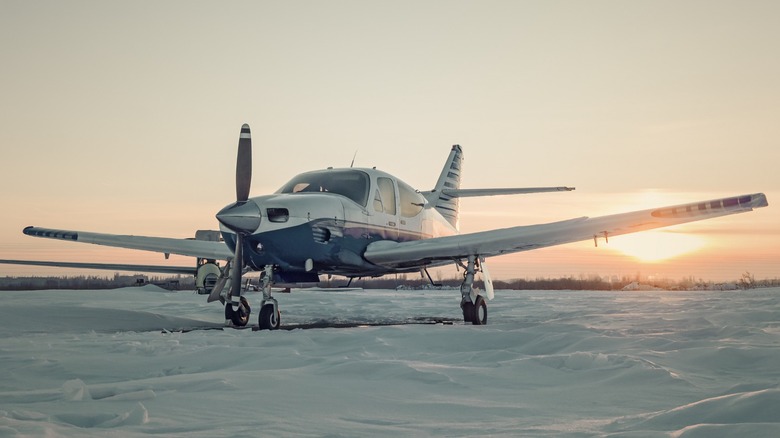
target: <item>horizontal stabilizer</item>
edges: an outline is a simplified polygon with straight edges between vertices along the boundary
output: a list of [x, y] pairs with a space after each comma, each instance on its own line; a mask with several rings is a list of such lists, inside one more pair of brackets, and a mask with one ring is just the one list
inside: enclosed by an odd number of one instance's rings
[[562, 187], [543, 187], [521, 188], [506, 188], [484, 189], [442, 189], [443, 194], [454, 198], [473, 197], [508, 195], [552, 192], [571, 191], [576, 189], [573, 187], [560, 186]]
[[141, 272], [149, 272], [171, 274], [183, 274], [194, 275], [197, 270], [193, 267], [167, 266], [141, 265], [117, 264], [74, 262], [40, 261], [28, 260], [4, 260], [0, 259], [0, 264], [9, 264], [39, 266], [58, 267], [81, 269], [111, 270], [116, 271]]

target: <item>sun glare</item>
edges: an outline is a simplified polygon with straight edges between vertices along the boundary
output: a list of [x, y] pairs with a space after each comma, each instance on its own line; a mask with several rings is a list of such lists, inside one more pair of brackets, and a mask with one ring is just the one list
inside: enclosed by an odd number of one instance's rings
[[644, 262], [650, 263], [659, 262], [693, 252], [702, 248], [706, 243], [704, 239], [698, 236], [681, 233], [673, 233], [661, 231], [649, 231], [629, 235], [617, 236], [609, 241], [609, 247]]

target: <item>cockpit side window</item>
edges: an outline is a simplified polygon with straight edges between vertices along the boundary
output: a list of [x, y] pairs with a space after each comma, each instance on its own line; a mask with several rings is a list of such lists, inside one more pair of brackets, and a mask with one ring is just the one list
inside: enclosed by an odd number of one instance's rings
[[[384, 177], [379, 177], [377, 180], [378, 190], [380, 194], [384, 213], [391, 215], [396, 215], [396, 200], [394, 183], [392, 179]], [[375, 203], [375, 209], [376, 207], [376, 201]]]
[[416, 216], [423, 210], [425, 203], [425, 198], [420, 193], [416, 191], [410, 186], [402, 181], [398, 181], [398, 183], [400, 202], [401, 216], [410, 218]]
[[322, 171], [310, 172], [298, 175], [282, 187], [275, 193], [296, 193], [319, 192], [327, 192], [345, 196], [360, 205], [365, 207], [368, 199], [369, 187], [369, 178], [366, 173], [358, 170], [328, 170]]

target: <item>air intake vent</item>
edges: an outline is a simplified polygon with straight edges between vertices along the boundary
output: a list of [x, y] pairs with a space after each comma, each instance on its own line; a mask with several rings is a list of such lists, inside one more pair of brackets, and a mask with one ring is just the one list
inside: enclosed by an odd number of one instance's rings
[[289, 213], [288, 209], [284, 208], [269, 208], [265, 211], [270, 222], [279, 223], [287, 222], [289, 218]]
[[328, 228], [318, 227], [313, 227], [312, 232], [314, 241], [318, 243], [328, 243], [331, 237], [331, 233]]

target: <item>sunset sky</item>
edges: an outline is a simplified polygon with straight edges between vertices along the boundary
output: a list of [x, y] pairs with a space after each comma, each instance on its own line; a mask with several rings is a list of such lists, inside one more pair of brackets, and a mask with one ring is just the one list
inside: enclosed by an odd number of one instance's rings
[[[356, 166], [384, 169], [421, 190], [431, 189], [452, 144], [462, 144], [465, 157], [463, 188], [566, 185], [578, 187], [574, 192], [462, 200], [461, 231], [466, 232], [606, 214], [764, 191], [771, 206], [754, 212], [681, 226], [637, 243], [625, 235], [595, 249], [592, 241], [490, 259], [491, 273], [502, 279], [595, 274], [734, 280], [747, 270], [760, 279], [780, 276], [780, 1], [355, 1], [137, 2], [0, 0], [0, 85], [0, 144], [2, 148], [0, 258], [188, 265], [190, 258], [163, 260], [162, 255], [26, 237], [20, 232], [26, 225], [99, 232], [191, 238], [197, 229], [218, 229], [214, 213], [233, 200], [236, 145], [241, 123], [251, 124], [254, 144], [253, 197], [274, 191], [296, 173], [329, 166], [348, 166], [357, 150]], [[60, 275], [85, 271], [0, 265], [0, 275]], [[682, 255], [653, 261], [632, 256], [654, 243], [681, 249]]]

